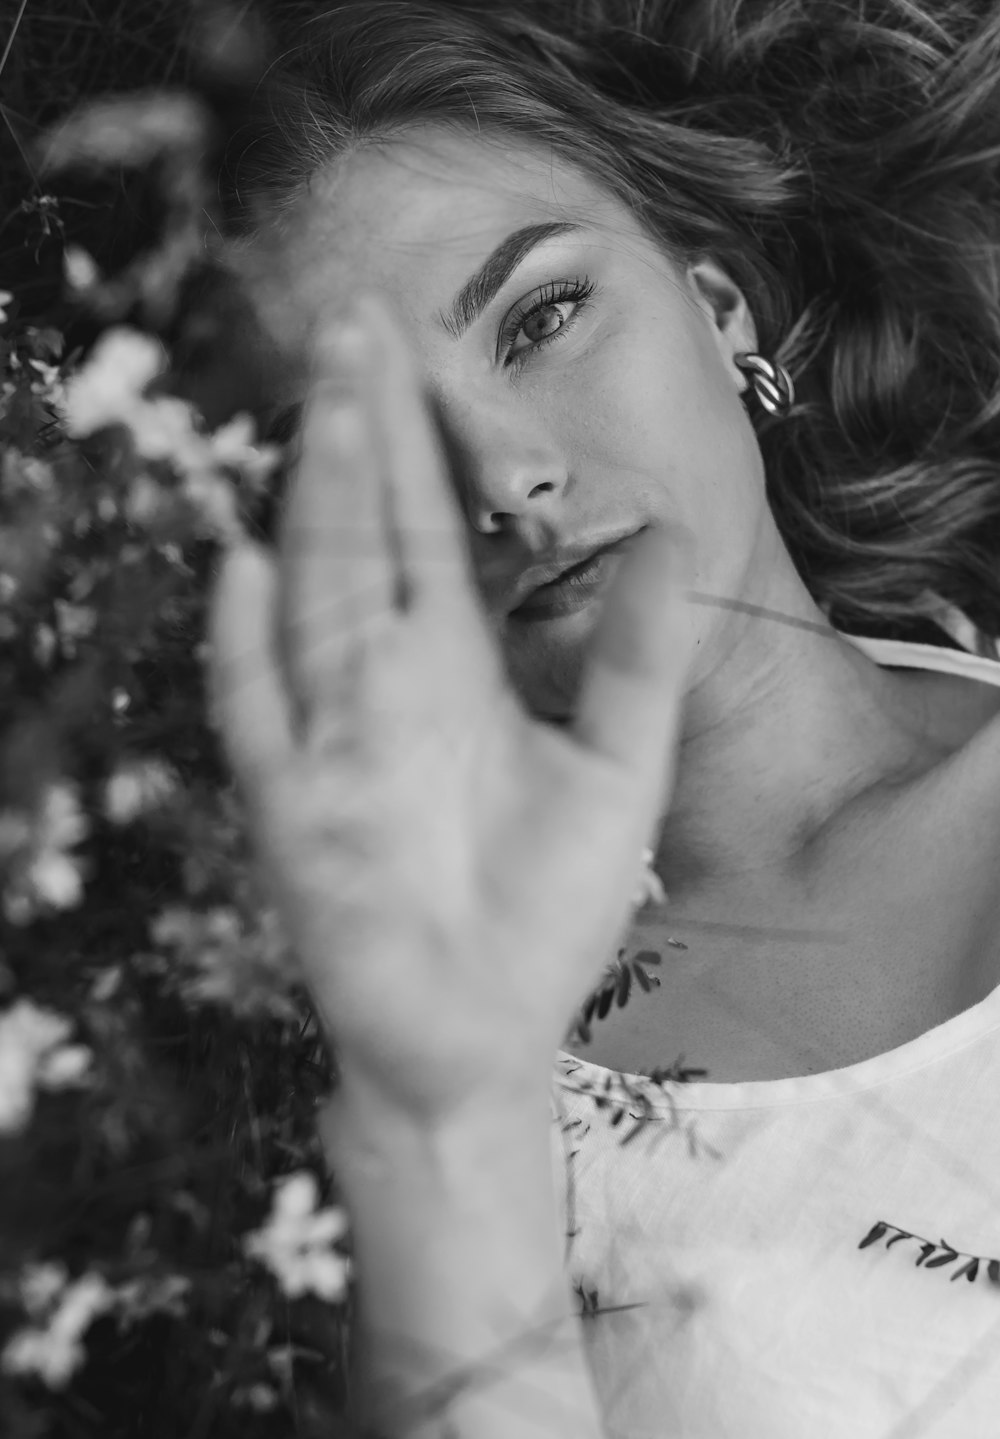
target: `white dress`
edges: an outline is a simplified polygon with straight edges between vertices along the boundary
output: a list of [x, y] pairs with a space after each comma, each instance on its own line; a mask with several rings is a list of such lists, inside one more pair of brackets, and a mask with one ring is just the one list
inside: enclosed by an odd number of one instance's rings
[[[653, 1084], [639, 1076], [623, 1076], [559, 1050], [553, 1073], [553, 1159], [567, 1235], [567, 1273], [578, 1290], [587, 1355], [610, 1439], [1000, 1439], [1000, 989], [982, 1002], [894, 1050], [836, 1071], [766, 1082]], [[931, 646], [847, 636], [877, 663], [960, 673], [1000, 685], [1000, 661]], [[625, 1084], [647, 1096], [648, 1114], [629, 1097]], [[594, 1092], [613, 1100], [599, 1108]]]

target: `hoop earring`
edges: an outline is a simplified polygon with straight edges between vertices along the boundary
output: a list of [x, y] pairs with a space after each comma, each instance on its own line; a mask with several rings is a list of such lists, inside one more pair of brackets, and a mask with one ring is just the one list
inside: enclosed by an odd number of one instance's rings
[[791, 377], [782, 365], [776, 364], [759, 354], [753, 352], [736, 356], [734, 361], [741, 370], [749, 371], [753, 388], [761, 405], [771, 414], [783, 419], [795, 402], [795, 391]]

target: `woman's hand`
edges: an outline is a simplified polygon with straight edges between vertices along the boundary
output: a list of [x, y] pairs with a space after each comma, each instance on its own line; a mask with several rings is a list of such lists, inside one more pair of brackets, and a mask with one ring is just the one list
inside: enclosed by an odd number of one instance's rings
[[513, 691], [471, 572], [462, 516], [412, 358], [385, 301], [373, 294], [360, 301], [364, 348], [352, 361], [324, 334], [276, 560], [248, 540], [226, 553], [211, 605], [212, 685], [227, 752], [248, 805], [253, 837], [319, 1010], [333, 1038], [342, 1078], [425, 1123], [483, 1098], [538, 1091], [576, 1009], [599, 980], [627, 921], [641, 857], [672, 784], [692, 638], [678, 580], [686, 555], [661, 531], [647, 530], [613, 579], [596, 629], [576, 718], [562, 730], [530, 718]]

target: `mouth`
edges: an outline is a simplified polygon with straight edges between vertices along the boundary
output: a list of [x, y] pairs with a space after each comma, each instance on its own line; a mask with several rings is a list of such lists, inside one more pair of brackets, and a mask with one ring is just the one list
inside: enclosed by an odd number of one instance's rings
[[621, 557], [631, 547], [640, 531], [601, 547], [588, 556], [569, 567], [553, 579], [534, 588], [509, 614], [508, 619], [521, 623], [549, 619], [573, 613], [583, 608], [597, 598], [616, 569]]

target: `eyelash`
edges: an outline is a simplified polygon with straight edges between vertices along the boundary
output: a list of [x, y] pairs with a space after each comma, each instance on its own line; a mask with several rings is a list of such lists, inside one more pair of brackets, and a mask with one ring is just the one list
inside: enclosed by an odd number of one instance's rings
[[571, 316], [556, 332], [530, 344], [509, 358], [509, 367], [519, 371], [528, 357], [544, 346], [562, 337], [574, 323], [596, 289], [596, 284], [587, 277], [572, 281], [553, 281], [544, 287], [539, 298], [524, 309], [513, 314], [505, 326], [501, 336], [502, 351], [506, 355], [524, 324], [540, 311], [564, 302], [575, 301], [576, 308]]

